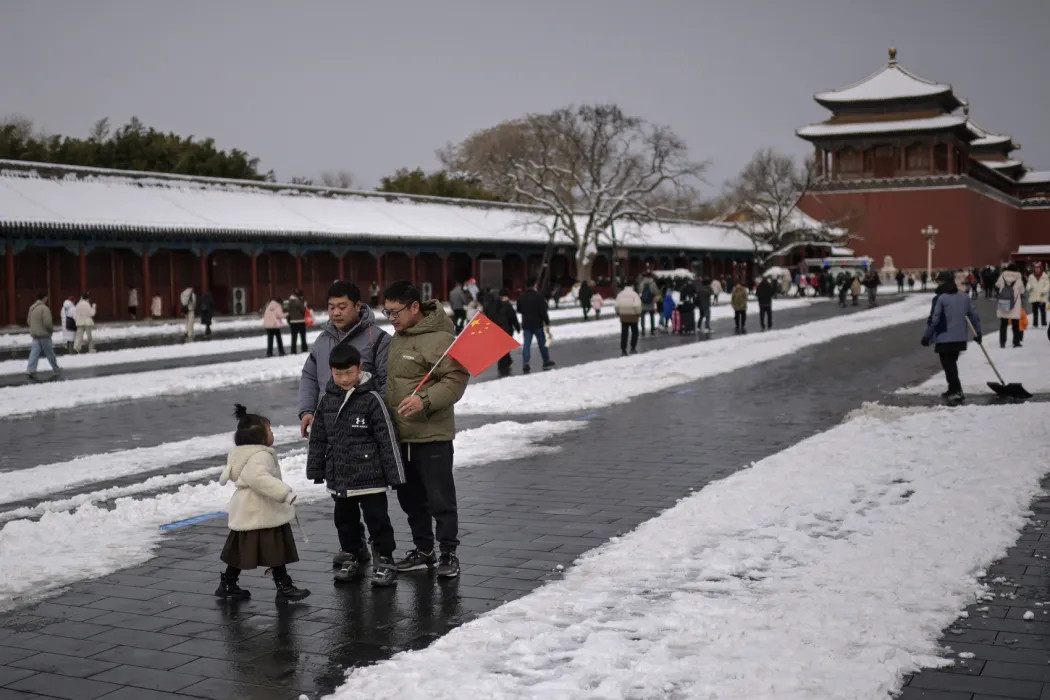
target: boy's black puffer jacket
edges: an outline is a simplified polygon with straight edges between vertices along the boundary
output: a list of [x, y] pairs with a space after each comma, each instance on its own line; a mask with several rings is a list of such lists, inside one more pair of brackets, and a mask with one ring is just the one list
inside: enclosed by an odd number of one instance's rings
[[405, 476], [396, 428], [382, 397], [377, 391], [370, 375], [364, 374], [359, 385], [348, 392], [343, 390], [330, 380], [314, 414], [314, 421], [311, 428], [307, 466], [307, 477], [315, 480], [324, 478], [329, 491], [338, 496], [345, 496], [348, 491], [397, 486], [405, 484]]

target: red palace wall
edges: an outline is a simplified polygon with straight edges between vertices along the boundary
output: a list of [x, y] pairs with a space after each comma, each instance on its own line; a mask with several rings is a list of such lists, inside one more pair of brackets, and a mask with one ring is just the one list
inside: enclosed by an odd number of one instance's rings
[[1050, 243], [1050, 206], [1024, 209], [1019, 213], [1019, 241], [1021, 245], [1045, 245]]
[[850, 228], [860, 237], [845, 244], [859, 255], [871, 256], [877, 267], [882, 267], [885, 256], [891, 256], [896, 267], [903, 269], [925, 269], [927, 259], [926, 241], [919, 232], [929, 224], [939, 230], [933, 257], [933, 268], [959, 268], [998, 264], [1010, 258], [1019, 242], [1019, 209], [967, 187], [941, 188], [925, 188], [910, 190], [880, 190], [810, 194], [799, 204], [804, 212], [818, 219], [832, 221], [841, 219], [848, 213], [857, 220]]

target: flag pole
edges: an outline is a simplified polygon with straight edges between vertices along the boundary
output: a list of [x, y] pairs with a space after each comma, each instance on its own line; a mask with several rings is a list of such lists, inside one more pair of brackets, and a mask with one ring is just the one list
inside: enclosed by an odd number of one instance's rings
[[[437, 368], [441, 361], [445, 358], [456, 343], [463, 335], [462, 330], [461, 333], [455, 337], [453, 341], [435, 363], [415, 388], [409, 396], [417, 395], [419, 391]], [[482, 312], [480, 306], [468, 320], [464, 329]]]

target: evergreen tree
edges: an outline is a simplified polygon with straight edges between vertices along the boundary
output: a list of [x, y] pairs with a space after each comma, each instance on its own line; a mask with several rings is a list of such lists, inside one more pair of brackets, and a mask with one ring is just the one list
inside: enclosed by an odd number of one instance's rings
[[420, 167], [410, 171], [406, 168], [400, 168], [391, 176], [383, 177], [377, 191], [454, 198], [490, 201], [503, 201], [500, 197], [481, 186], [476, 178], [464, 173], [451, 173], [446, 170], [440, 170], [427, 175]]

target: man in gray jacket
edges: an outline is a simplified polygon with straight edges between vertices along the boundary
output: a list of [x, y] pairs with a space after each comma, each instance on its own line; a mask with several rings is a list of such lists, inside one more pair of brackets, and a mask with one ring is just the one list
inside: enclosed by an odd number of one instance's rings
[[38, 362], [41, 355], [46, 357], [51, 366], [53, 374], [52, 378], [57, 379], [61, 371], [54, 352], [52, 338], [53, 330], [53, 317], [48, 304], [48, 298], [46, 292], [42, 292], [37, 295], [37, 300], [30, 308], [27, 319], [32, 341], [27, 371], [28, 378], [35, 380]]
[[322, 329], [322, 333], [314, 342], [301, 374], [298, 398], [298, 413], [301, 423], [301, 434], [306, 439], [322, 390], [330, 380], [329, 356], [332, 348], [341, 343], [348, 343], [358, 349], [362, 358], [365, 370], [371, 374], [380, 393], [385, 392], [387, 373], [387, 358], [390, 336], [376, 324], [375, 316], [369, 306], [362, 303], [360, 289], [351, 282], [337, 281], [328, 290], [328, 304], [329, 320]]

